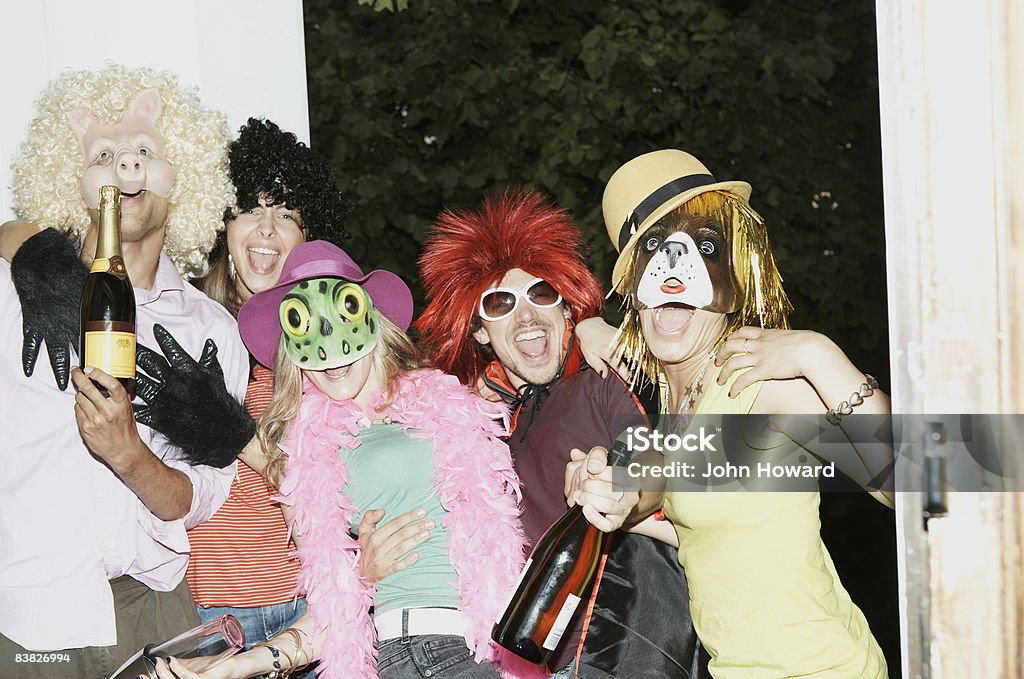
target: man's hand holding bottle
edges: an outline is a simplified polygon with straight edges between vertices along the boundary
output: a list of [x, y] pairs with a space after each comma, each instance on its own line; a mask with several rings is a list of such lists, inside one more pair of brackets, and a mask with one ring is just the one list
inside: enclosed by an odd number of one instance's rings
[[568, 506], [582, 505], [585, 518], [602, 532], [611, 532], [620, 528], [627, 522], [632, 523], [641, 518], [636, 511], [640, 502], [640, 492], [632, 490], [616, 489], [613, 479], [613, 470], [608, 461], [608, 449], [602, 446], [596, 446], [587, 453], [575, 448], [570, 453], [571, 461], [566, 465], [564, 490]]

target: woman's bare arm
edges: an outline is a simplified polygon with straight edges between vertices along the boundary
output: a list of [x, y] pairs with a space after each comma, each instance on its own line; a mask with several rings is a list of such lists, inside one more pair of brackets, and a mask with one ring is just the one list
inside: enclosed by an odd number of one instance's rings
[[734, 333], [723, 345], [715, 362], [723, 366], [718, 382], [725, 384], [734, 372], [745, 369], [731, 385], [730, 396], [735, 396], [751, 383], [762, 380], [763, 385], [751, 411], [755, 413], [793, 416], [772, 419], [772, 428], [786, 434], [820, 457], [834, 462], [842, 472], [866, 488], [876, 499], [890, 507], [894, 506], [893, 488], [878, 489], [871, 485], [874, 480], [891, 473], [894, 454], [891, 440], [876, 440], [875, 435], [883, 418], [891, 414], [891, 405], [888, 396], [876, 388], [855, 410], [856, 415], [876, 415], [869, 432], [855, 431], [865, 418], [841, 418], [838, 425], [846, 437], [841, 443], [821, 444], [817, 435], [818, 417], [847, 399], [867, 381], [867, 376], [854, 365], [834, 342], [819, 333], [803, 330], [772, 330], [744, 327]]
[[[231, 657], [211, 669], [196, 673], [190, 666], [194, 661], [170, 658], [170, 670], [164, 659], [157, 659], [157, 676], [163, 679], [234, 679], [266, 675], [274, 670], [274, 656], [266, 646], [258, 646]], [[278, 659], [283, 671], [304, 666], [319, 658], [325, 636], [324, 630], [315, 633], [313, 619], [308, 611], [288, 629], [266, 642], [279, 650], [280, 655]], [[301, 649], [295, 641], [301, 642]]]

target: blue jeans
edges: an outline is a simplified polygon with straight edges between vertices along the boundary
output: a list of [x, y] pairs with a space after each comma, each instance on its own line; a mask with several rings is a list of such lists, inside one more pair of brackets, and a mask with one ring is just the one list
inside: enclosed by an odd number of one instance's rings
[[462, 636], [452, 635], [417, 635], [390, 639], [378, 645], [378, 671], [380, 679], [421, 679], [425, 677], [432, 679], [500, 679], [500, 674], [494, 666], [487, 662], [477, 663]]
[[[292, 625], [305, 613], [307, 605], [304, 598], [298, 598], [294, 602], [290, 601], [279, 604], [252, 608], [224, 607], [196, 607], [201, 623], [228, 614], [233, 615], [240, 623], [245, 633], [247, 650], [254, 643], [267, 641]], [[290, 675], [295, 679], [314, 678], [314, 670], [310, 669]]]

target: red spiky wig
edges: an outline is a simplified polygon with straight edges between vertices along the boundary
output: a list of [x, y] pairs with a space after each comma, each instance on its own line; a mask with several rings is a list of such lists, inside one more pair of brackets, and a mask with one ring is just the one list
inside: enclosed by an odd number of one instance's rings
[[[508, 190], [503, 195], [488, 197], [478, 211], [444, 211], [435, 223], [419, 260], [420, 277], [429, 303], [414, 325], [432, 355], [436, 367], [457, 377], [465, 384], [474, 385], [491, 359], [471, 335], [478, 327], [477, 309], [482, 292], [496, 284], [509, 270], [517, 268], [546, 280], [562, 295], [573, 322], [597, 315], [603, 303], [601, 287], [584, 262], [581, 252], [581, 233], [566, 212], [552, 206], [539, 193]], [[574, 345], [573, 353], [567, 361], [563, 375], [569, 377], [579, 368], [579, 347]]]

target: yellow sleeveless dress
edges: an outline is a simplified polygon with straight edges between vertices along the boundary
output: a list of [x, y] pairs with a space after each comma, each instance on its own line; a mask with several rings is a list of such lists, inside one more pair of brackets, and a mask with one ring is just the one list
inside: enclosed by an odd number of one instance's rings
[[[687, 574], [692, 618], [699, 637], [712, 656], [710, 670], [715, 679], [776, 679], [799, 677], [838, 679], [886, 679], [886, 661], [862, 614], [843, 587], [820, 535], [819, 496], [817, 492], [696, 492], [666, 493], [664, 509], [679, 538], [679, 560]], [[717, 368], [696, 414], [744, 414], [750, 411], [762, 383], [752, 384], [732, 400], [728, 396], [729, 385], [717, 386]]]

